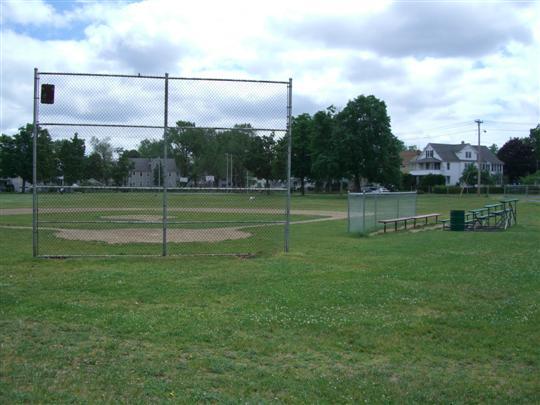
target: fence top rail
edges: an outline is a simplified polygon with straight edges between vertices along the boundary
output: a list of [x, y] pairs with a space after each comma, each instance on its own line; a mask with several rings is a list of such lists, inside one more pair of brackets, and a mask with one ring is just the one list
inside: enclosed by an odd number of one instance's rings
[[[38, 70], [39, 75], [60, 76], [76, 76], [99, 77], [133, 78], [156, 79], [167, 79], [166, 75], [161, 76], [159, 75], [143, 75], [139, 74], [135, 75], [123, 74], [88, 73], [62, 72], [39, 72]], [[227, 82], [263, 83], [289, 85], [289, 81], [260, 80], [252, 79], [215, 78], [187, 77], [168, 76], [168, 80], [202, 81]]]
[[417, 194], [416, 190], [412, 192], [371, 192], [370, 193], [366, 192], [348, 192], [349, 197], [350, 196], [384, 196], [405, 195], [417, 195]]
[[[71, 186], [49, 185], [37, 185], [35, 189], [70, 189], [77, 190], [81, 189], [96, 190], [152, 190], [159, 191], [163, 190], [163, 187], [153, 186], [155, 187], [129, 186]], [[167, 187], [167, 191], [258, 191], [262, 192], [271, 191], [287, 191], [287, 188], [280, 188], [276, 187], [270, 188], [262, 188], [248, 187], [250, 188], [240, 187], [237, 188], [231, 187]]]
[[234, 130], [239, 132], [243, 131], [260, 132], [285, 132], [288, 130], [284, 128], [276, 129], [278, 128], [247, 128], [225, 127], [202, 127], [180, 126], [157, 126], [149, 125], [127, 124], [116, 124], [94, 123], [67, 123], [43, 122], [45, 123], [39, 123], [39, 127], [54, 126], [86, 127], [100, 127], [123, 128], [132, 128], [155, 129], [189, 129], [225, 131], [230, 131]]

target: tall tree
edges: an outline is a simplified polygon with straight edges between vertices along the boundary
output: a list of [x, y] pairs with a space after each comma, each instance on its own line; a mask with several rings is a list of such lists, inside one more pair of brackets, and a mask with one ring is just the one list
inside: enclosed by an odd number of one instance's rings
[[497, 154], [498, 158], [504, 162], [504, 173], [510, 182], [514, 182], [518, 181], [520, 177], [526, 176], [531, 173], [535, 172], [536, 168], [536, 160], [533, 148], [530, 143], [523, 139], [519, 138], [512, 138], [503, 145]]
[[[0, 166], [2, 173], [8, 176], [19, 176], [23, 179], [22, 192], [26, 191], [26, 182], [32, 182], [33, 174], [33, 124], [28, 124], [24, 127], [19, 128], [19, 132], [11, 137], [3, 134], [0, 143], [0, 155], [1, 161]], [[51, 181], [55, 174], [55, 159], [51, 136], [45, 128], [38, 131], [37, 148], [37, 180], [41, 182], [47, 182]]]
[[140, 142], [137, 151], [140, 156], [130, 156], [132, 157], [153, 158], [157, 158], [162, 156], [163, 152], [163, 140], [157, 140], [145, 139]]
[[400, 142], [391, 132], [390, 121], [386, 108], [386, 104], [372, 95], [368, 96], [361, 95], [348, 103], [346, 107], [336, 115], [336, 132], [340, 146], [339, 148], [344, 166], [353, 178], [356, 189], [360, 188], [361, 178], [386, 184], [399, 184], [400, 160], [399, 154]]
[[[460, 178], [460, 183], [466, 185], [473, 186], [478, 184], [478, 171], [477, 167], [473, 164], [468, 164], [464, 169]], [[490, 174], [488, 170], [481, 170], [481, 185], [492, 185], [496, 183], [496, 179], [492, 176]]]
[[57, 150], [57, 159], [60, 161], [61, 173], [64, 177], [64, 181], [69, 185], [74, 183], [83, 178], [83, 174], [85, 154], [85, 143], [84, 139], [79, 139], [77, 133], [69, 140], [65, 140], [59, 141], [59, 146]]
[[133, 162], [130, 162], [129, 158], [132, 157], [134, 151], [133, 150], [129, 151], [120, 151], [118, 160], [114, 161], [111, 168], [111, 177], [115, 186], [122, 186], [126, 184], [129, 175], [129, 171], [133, 169]]
[[492, 153], [496, 155], [497, 154], [499, 149], [497, 145], [496, 144], [492, 144], [489, 148], [489, 149]]
[[15, 141], [12, 137], [4, 134], [0, 135], [0, 177], [13, 177], [17, 176], [17, 159], [18, 159], [16, 146]]
[[340, 147], [335, 129], [335, 118], [336, 110], [334, 106], [330, 106], [324, 111], [319, 111], [315, 113], [312, 119], [312, 134], [310, 147], [311, 151], [311, 175], [318, 185], [326, 180], [328, 186], [332, 179], [337, 179], [344, 176], [343, 167], [340, 155]]
[[105, 175], [105, 170], [103, 160], [99, 153], [93, 152], [88, 157], [85, 161], [84, 170], [84, 179], [93, 179], [99, 181], [104, 181]]
[[540, 124], [538, 124], [535, 128], [531, 129], [530, 130], [529, 141], [528, 141], [531, 146], [533, 149], [534, 154], [536, 162], [536, 171], [540, 170]]
[[253, 135], [250, 139], [248, 147], [249, 159], [246, 163], [246, 168], [257, 177], [265, 179], [267, 189], [269, 186], [269, 182], [273, 177], [273, 163], [275, 159], [275, 146], [276, 142], [273, 134], [268, 135], [259, 136]]
[[301, 194], [305, 195], [305, 184], [306, 178], [310, 176], [312, 164], [311, 159], [311, 143], [313, 132], [313, 122], [312, 118], [309, 114], [305, 113], [293, 118], [292, 123], [292, 144], [291, 165], [292, 175], [300, 179], [301, 187]]
[[[97, 174], [96, 172], [94, 178], [101, 181], [106, 184], [108, 184], [112, 174], [113, 158], [114, 149], [110, 141], [110, 137], [100, 139], [96, 137], [93, 137], [89, 140], [93, 150], [93, 155], [96, 154], [101, 157], [101, 175], [98, 179]], [[98, 163], [96, 159], [94, 163]]]

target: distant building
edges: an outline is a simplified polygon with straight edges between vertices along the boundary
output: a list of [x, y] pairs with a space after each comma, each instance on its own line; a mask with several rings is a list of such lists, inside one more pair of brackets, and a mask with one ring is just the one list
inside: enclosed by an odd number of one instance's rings
[[[170, 158], [165, 160], [157, 158], [129, 158], [129, 160], [132, 164], [127, 181], [127, 186], [138, 187], [149, 187], [162, 186], [164, 181], [167, 187], [176, 187], [180, 181], [180, 173], [176, 165], [175, 160]], [[158, 168], [161, 160], [163, 167], [161, 174]]]
[[[473, 165], [477, 168], [477, 146], [462, 142], [461, 144], [441, 144], [429, 143], [419, 155], [410, 161], [409, 166], [409, 172], [418, 178], [430, 174], [445, 175], [447, 185], [454, 185], [459, 183], [463, 172], [467, 165]], [[504, 163], [500, 160], [485, 146], [480, 146], [480, 159], [481, 169], [489, 172], [502, 182], [502, 176]]]
[[409, 173], [410, 169], [410, 164], [411, 160], [415, 159], [419, 154], [420, 156], [421, 151], [417, 150], [408, 150], [400, 152], [401, 164], [401, 165], [400, 169], [402, 173]]
[[[14, 177], [10, 178], [4, 177], [6, 178], [0, 178], [0, 191], [9, 191], [20, 192], [22, 191], [23, 179], [20, 177]], [[27, 187], [31, 186], [31, 183], [26, 183], [26, 187], [28, 191], [29, 188]]]

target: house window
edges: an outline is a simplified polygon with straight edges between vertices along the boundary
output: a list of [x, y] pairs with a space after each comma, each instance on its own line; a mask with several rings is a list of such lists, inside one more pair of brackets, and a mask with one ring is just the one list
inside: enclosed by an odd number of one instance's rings
[[433, 157], [433, 150], [427, 150], [426, 153], [426, 157], [431, 158]]
[[434, 163], [434, 170], [440, 170], [440, 163]]
[[142, 170], [140, 173], [140, 177], [142, 177]]
[[450, 170], [450, 164], [448, 161], [446, 165], [447, 170]]
[[471, 158], [471, 152], [465, 152], [465, 157], [467, 158]]

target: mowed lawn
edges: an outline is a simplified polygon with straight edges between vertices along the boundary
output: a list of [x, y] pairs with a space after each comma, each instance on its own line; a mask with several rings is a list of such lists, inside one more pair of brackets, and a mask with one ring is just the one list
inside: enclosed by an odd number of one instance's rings
[[[36, 259], [31, 258], [31, 230], [0, 228], [0, 403], [39, 402], [324, 402], [460, 402], [538, 403], [540, 395], [540, 203], [518, 203], [518, 224], [504, 232], [462, 233], [433, 230], [391, 233], [366, 237], [347, 234], [345, 220], [292, 225], [291, 251], [252, 258], [216, 257]], [[474, 208], [499, 199], [473, 196], [420, 196], [418, 212], [442, 212], [446, 218], [450, 209]], [[346, 210], [346, 198], [337, 196], [297, 196], [293, 209]], [[28, 196], [0, 196], [0, 208], [28, 207]]]

